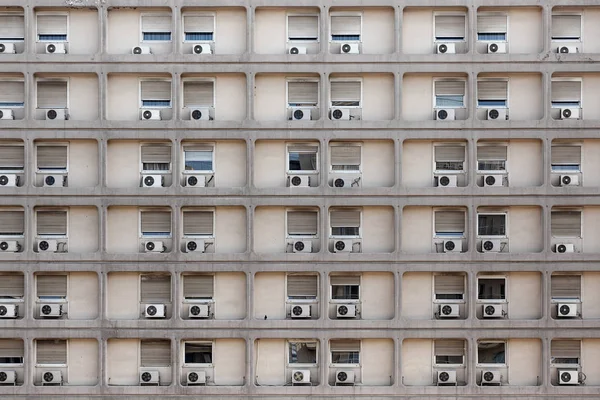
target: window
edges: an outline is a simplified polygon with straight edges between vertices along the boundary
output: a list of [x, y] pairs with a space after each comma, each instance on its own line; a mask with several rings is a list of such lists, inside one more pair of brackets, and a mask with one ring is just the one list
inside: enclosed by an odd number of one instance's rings
[[0, 300], [5, 300], [24, 299], [24, 274], [4, 274], [0, 276]]
[[551, 151], [551, 168], [552, 172], [562, 172], [566, 171], [577, 172], [581, 171], [581, 146], [575, 145], [553, 145]]
[[551, 97], [552, 107], [556, 108], [571, 107], [579, 108], [581, 105], [581, 92], [582, 80], [552, 80], [551, 85]]
[[4, 15], [0, 15], [0, 41], [3, 42], [24, 41], [25, 31], [24, 15], [8, 14]]
[[143, 274], [140, 279], [141, 279], [140, 301], [145, 304], [152, 303], [169, 303], [171, 300], [171, 276], [164, 274]]
[[[25, 91], [24, 86], [24, 81], [11, 81], [7, 80], [5, 81], [0, 81], [0, 108], [24, 107], [24, 104]], [[2, 29], [0, 26], [0, 31]]]
[[551, 345], [551, 364], [580, 364], [581, 350], [581, 342], [578, 340], [552, 340]]
[[169, 340], [141, 340], [140, 345], [140, 366], [144, 368], [147, 367], [167, 367], [171, 366], [171, 344]]
[[211, 146], [186, 146], [184, 149], [184, 171], [214, 172], [214, 148]]
[[288, 41], [318, 41], [319, 35], [319, 15], [287, 15], [287, 23]]
[[576, 299], [581, 299], [581, 275], [551, 275], [551, 297], [553, 300]]
[[503, 277], [488, 277], [486, 278], [478, 278], [478, 300], [506, 300], [506, 279]]
[[188, 108], [200, 106], [207, 107], [213, 107], [214, 103], [214, 81], [183, 81], [184, 107]]
[[360, 340], [335, 340], [330, 342], [331, 358], [331, 362], [334, 364], [360, 364]]
[[53, 171], [66, 172], [68, 165], [68, 147], [65, 145], [36, 145], [37, 157], [37, 167], [38, 171]]
[[455, 171], [460, 172], [464, 171], [464, 166], [466, 146], [456, 145], [440, 145], [434, 146], [435, 168], [436, 171]]
[[361, 146], [354, 144], [337, 144], [331, 146], [330, 151], [331, 171], [353, 171], [351, 172], [359, 171], [361, 167]]
[[287, 102], [289, 107], [299, 107], [303, 106], [314, 107], [318, 106], [319, 92], [319, 81], [287, 81]]
[[507, 41], [507, 16], [503, 14], [481, 14], [477, 16], [477, 32], [479, 41]]
[[7, 236], [24, 236], [24, 211], [0, 211], [0, 236], [4, 237]]
[[444, 274], [440, 275], [434, 275], [434, 284], [435, 300], [464, 300], [465, 284], [465, 278], [463, 275], [453, 274]]
[[361, 210], [349, 210], [339, 209], [330, 212], [331, 236], [345, 236], [360, 237], [360, 230]]
[[0, 364], [23, 364], [24, 354], [24, 341], [19, 339], [2, 339], [0, 342]]
[[434, 344], [435, 364], [440, 365], [460, 365], [464, 364], [465, 344], [464, 340], [444, 339], [446, 340], [435, 340]]
[[478, 236], [506, 236], [506, 214], [478, 214]]
[[213, 299], [214, 293], [214, 275], [183, 275], [183, 288], [184, 298], [187, 300], [209, 300]]
[[291, 300], [312, 300], [318, 298], [318, 275], [305, 275], [287, 274], [287, 297]]
[[192, 41], [196, 42], [201, 41], [214, 41], [215, 19], [213, 15], [183, 15], [184, 41]]
[[331, 18], [331, 41], [361, 41], [361, 15], [333, 15]]
[[141, 155], [142, 171], [170, 171], [171, 161], [171, 146], [165, 145], [141, 145]]
[[6, 145], [4, 146], [0, 146], [0, 171], [24, 171], [24, 146], [20, 145]]
[[435, 235], [437, 237], [449, 237], [464, 236], [465, 228], [465, 211], [451, 211], [445, 210], [443, 211], [435, 211], [434, 214], [435, 225], [434, 223]]
[[508, 91], [508, 80], [481, 80], [477, 82], [478, 107], [507, 107]]
[[39, 14], [41, 15], [37, 15], [37, 37], [38, 41], [49, 41], [53, 42], [62, 41], [68, 41], [68, 14], [58, 15]]
[[67, 340], [36, 340], [36, 365], [67, 365]]
[[336, 81], [330, 81], [331, 105], [333, 107], [361, 107], [362, 85], [362, 81]]
[[288, 347], [289, 351], [288, 356], [288, 364], [317, 364], [317, 342], [306, 342], [294, 341], [292, 342], [288, 342]]
[[507, 150], [507, 146], [503, 145], [487, 145], [483, 146], [478, 146], [477, 151], [478, 171], [506, 171]]
[[37, 232], [37, 236], [67, 236], [67, 211], [57, 210], [40, 210], [36, 212]]
[[316, 236], [318, 233], [318, 211], [287, 211], [287, 232], [288, 236]]
[[171, 107], [171, 82], [164, 80], [146, 80], [140, 82], [141, 100], [141, 107]]
[[318, 172], [318, 146], [309, 144], [303, 145], [291, 145], [287, 147], [288, 168], [288, 172], [299, 173], [297, 172], [308, 173], [314, 173]]
[[68, 82], [63, 80], [63, 81], [56, 80], [48, 81], [41, 81], [37, 80], [37, 109], [64, 109], [68, 108]]
[[551, 233], [553, 237], [559, 237], [576, 238], [581, 237], [582, 232], [581, 229], [582, 215], [581, 211], [569, 211], [565, 210], [561, 211], [557, 211], [553, 210], [551, 213]]
[[142, 33], [142, 42], [153, 41], [171, 41], [171, 15], [142, 15], [141, 19]]
[[574, 40], [576, 41], [581, 40], [581, 15], [564, 15], [561, 14], [557, 15], [552, 15], [552, 40]]
[[435, 37], [436, 41], [465, 41], [465, 27], [466, 15], [435, 15]]
[[141, 229], [141, 235], [144, 237], [152, 237], [156, 236], [161, 237], [166, 237], [171, 236], [171, 211], [140, 211]]
[[506, 352], [506, 342], [497, 342], [479, 341], [477, 345], [477, 349], [478, 353], [477, 356], [478, 364], [505, 364]]
[[464, 102], [466, 81], [462, 80], [434, 80], [435, 92], [435, 108], [465, 108]]
[[360, 300], [360, 276], [348, 276], [334, 275], [330, 276], [331, 292], [331, 296], [332, 300]]
[[214, 211], [190, 211], [188, 210], [183, 212], [183, 235], [187, 237], [205, 236], [214, 237]]
[[212, 342], [203, 342], [199, 343], [189, 342], [184, 343], [184, 360], [185, 364], [212, 364], [213, 360], [213, 346]]
[[67, 275], [36, 275], [36, 292], [39, 300], [55, 300], [62, 301], [67, 298]]

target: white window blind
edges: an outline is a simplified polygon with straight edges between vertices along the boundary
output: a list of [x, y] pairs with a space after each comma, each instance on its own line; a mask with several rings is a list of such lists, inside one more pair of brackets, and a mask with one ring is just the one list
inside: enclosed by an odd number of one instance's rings
[[157, 101], [162, 100], [166, 100], [170, 101], [171, 97], [171, 81], [154, 81], [149, 80], [140, 82], [141, 90], [141, 97], [143, 101], [149, 101], [153, 100]]
[[449, 294], [464, 293], [465, 280], [463, 275], [435, 275], [434, 280], [435, 294]]
[[37, 223], [37, 235], [67, 235], [67, 211], [37, 211], [36, 215]]
[[435, 146], [435, 162], [463, 162], [465, 159], [465, 146]]
[[36, 364], [67, 364], [67, 340], [36, 340]]
[[579, 102], [581, 99], [581, 81], [552, 81], [551, 88], [551, 102]]
[[356, 286], [360, 285], [360, 276], [348, 275], [334, 275], [330, 276], [330, 282], [331, 286]]
[[212, 107], [214, 103], [214, 83], [211, 81], [187, 81], [183, 83], [184, 97], [184, 107], [199, 106], [205, 106]]
[[142, 145], [141, 148], [141, 161], [143, 164], [162, 163], [171, 163], [171, 146], [165, 145]]
[[20, 339], [0, 339], [0, 358], [24, 358], [24, 341]]
[[183, 290], [185, 298], [212, 298], [214, 295], [214, 277], [211, 275], [183, 275]]
[[331, 81], [331, 102], [360, 102], [361, 94], [361, 81]]
[[507, 146], [502, 146], [479, 146], [477, 149], [477, 159], [480, 161], [484, 161], [507, 160]]
[[67, 108], [67, 81], [37, 81], [37, 108], [52, 108], [63, 109]]
[[184, 33], [212, 33], [214, 30], [214, 16], [210, 15], [201, 15], [195, 16], [184, 16]]
[[330, 219], [331, 227], [360, 227], [360, 211], [355, 211], [337, 210], [335, 211], [331, 211], [330, 215]]
[[0, 103], [24, 103], [24, 96], [25, 90], [23, 81], [0, 81]]
[[0, 39], [24, 39], [25, 31], [24, 15], [0, 15]]
[[0, 296], [9, 297], [24, 297], [24, 274], [6, 274], [4, 275], [0, 275]]
[[310, 298], [316, 298], [318, 294], [318, 275], [287, 275], [287, 296], [291, 298], [293, 297]]
[[581, 298], [581, 275], [552, 275], [551, 280], [551, 298]]
[[171, 233], [171, 211], [141, 211], [141, 229], [142, 233], [146, 235], [154, 233]]
[[435, 211], [435, 233], [450, 233], [465, 232], [465, 213], [462, 211]]
[[461, 39], [465, 37], [465, 23], [466, 17], [463, 15], [436, 15], [435, 18], [435, 34], [436, 38], [441, 39], [445, 38], [452, 39]]
[[442, 340], [435, 340], [434, 345], [434, 352], [436, 356], [463, 356], [465, 353], [465, 344], [463, 340], [457, 339], [446, 339]]
[[170, 302], [171, 298], [171, 279], [170, 275], [158, 274], [151, 274], [147, 275], [141, 275], [141, 303], [151, 303], [153, 302], [162, 303]]
[[24, 146], [0, 146], [0, 170], [5, 168], [18, 169], [24, 169]]
[[37, 15], [37, 31], [38, 35], [67, 35], [67, 15]]
[[185, 211], [183, 214], [183, 233], [190, 236], [197, 235], [205, 235], [214, 236], [214, 211]]
[[142, 32], [171, 32], [171, 15], [143, 15], [142, 18]]
[[24, 232], [24, 211], [0, 211], [0, 235], [5, 234], [17, 234], [22, 235]]
[[41, 298], [42, 297], [61, 297], [63, 298], [67, 296], [67, 275], [36, 275], [37, 291], [37, 296]]
[[141, 367], [167, 367], [171, 365], [171, 343], [167, 340], [142, 340], [140, 345], [141, 361]]
[[289, 211], [287, 214], [287, 223], [288, 235], [316, 235], [318, 231], [318, 213], [315, 211]]
[[551, 211], [551, 232], [553, 237], [581, 237], [581, 211]]
[[500, 14], [483, 14], [477, 16], [477, 29], [478, 33], [507, 33], [507, 16]]
[[439, 80], [435, 82], [435, 95], [438, 96], [460, 95], [465, 96], [465, 88], [466, 82], [463, 80]]
[[477, 94], [479, 100], [507, 100], [508, 96], [508, 81], [502, 80], [484, 80], [477, 82]]
[[318, 104], [318, 82], [300, 81], [288, 81], [288, 104], [301, 104], [314, 105]]
[[331, 146], [331, 166], [354, 165], [361, 165], [361, 146]]
[[552, 39], [577, 39], [581, 37], [581, 15], [552, 15]]
[[551, 157], [551, 164], [581, 164], [581, 146], [564, 146], [556, 145], [552, 146]]
[[61, 145], [63, 146], [37, 146], [37, 161], [38, 169], [67, 169], [68, 154], [68, 150], [67, 146]]
[[551, 345], [551, 358], [580, 358], [581, 351], [580, 349], [581, 345], [581, 341], [577, 340], [552, 340]]
[[331, 36], [342, 35], [361, 35], [361, 16], [331, 16]]
[[288, 18], [288, 38], [291, 40], [313, 40], [318, 38], [318, 15], [302, 16], [293, 16], [289, 15]]

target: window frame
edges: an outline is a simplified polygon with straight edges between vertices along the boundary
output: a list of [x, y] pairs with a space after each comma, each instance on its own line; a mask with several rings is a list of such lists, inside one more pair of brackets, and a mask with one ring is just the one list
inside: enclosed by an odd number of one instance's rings
[[[64, 78], [35, 78], [35, 89], [34, 87], [35, 93], [35, 108], [41, 110], [49, 110], [53, 108], [40, 108], [38, 105], [38, 82], [66, 82], [66, 86], [67, 86], [66, 90], [67, 94], [66, 103], [66, 109], [70, 109], [70, 80], [69, 76]], [[62, 108], [57, 108], [60, 109]]]
[[[466, 43], [468, 39], [468, 35], [469, 17], [468, 12], [452, 11], [434, 11], [432, 16], [433, 22], [433, 31], [432, 29], [434, 43], [450, 42], [455, 43]], [[444, 38], [438, 39], [436, 35], [436, 16], [461, 16], [465, 18], [464, 31], [464, 35], [462, 39], [458, 39]]]
[[[481, 212], [477, 211], [476, 215], [477, 219], [476, 224], [476, 228], [477, 238], [503, 239], [508, 239], [509, 226], [508, 211], [483, 211]], [[503, 215], [505, 217], [505, 221], [504, 225], [505, 229], [504, 235], [479, 235], [479, 217], [484, 215], [487, 216]]]
[[[477, 170], [476, 170], [478, 174], [495, 174], [508, 175], [510, 153], [509, 149], [511, 144], [507, 142], [492, 142], [490, 143], [476, 143], [476, 166]], [[507, 151], [506, 152], [506, 158], [504, 161], [504, 170], [487, 170], [479, 169], [479, 162], [480, 164], [479, 155], [479, 147], [506, 147]], [[494, 161], [503, 161], [501, 160], [491, 160]]]
[[[509, 279], [508, 275], [504, 274], [500, 275], [496, 274], [494, 275], [477, 275], [476, 280], [477, 289], [476, 302], [479, 304], [483, 303], [500, 304], [507, 304], [509, 301], [508, 297], [509, 293]], [[504, 299], [483, 299], [479, 298], [479, 283], [480, 279], [487, 280], [504, 280]]]
[[[334, 11], [335, 12], [330, 12], [328, 17], [329, 21], [329, 30], [328, 35], [329, 43], [339, 43], [343, 42], [358, 43], [362, 43], [363, 39], [364, 23], [364, 19], [363, 12]], [[360, 32], [358, 40], [333, 40], [332, 35], [331, 26], [332, 28], [331, 18], [335, 16], [338, 17], [356, 17], [356, 16], [360, 17]], [[362, 95], [361, 98], [362, 101]]]
[[[333, 360], [333, 353], [335, 352], [331, 348], [331, 339], [329, 342], [329, 361], [331, 367], [350, 368], [360, 368], [361, 365], [362, 341], [361, 339], [358, 339], [359, 343], [359, 350], [357, 351], [358, 355], [359, 361], [358, 363], [335, 363]], [[347, 350], [349, 351], [335, 351], [337, 353], [356, 353], [354, 351]]]
[[[360, 304], [361, 300], [361, 290], [362, 276], [353, 274], [335, 274], [332, 276], [348, 276], [357, 277], [359, 281], [358, 285], [333, 285], [331, 282], [332, 275], [329, 275], [328, 289], [329, 291], [329, 302], [332, 304]], [[334, 294], [333, 286], [338, 286], [349, 287], [358, 286], [358, 299], [333, 299], [333, 292]]]
[[[168, 13], [164, 11], [158, 12], [144, 12], [140, 13], [139, 20], [139, 26], [140, 32], [139, 37], [140, 43], [171, 43], [173, 40], [174, 29], [173, 22], [173, 17], [172, 13]], [[144, 17], [149, 17], [147, 16], [163, 17], [168, 16], [170, 20], [170, 30], [169, 32], [170, 36], [170, 40], [145, 40], [144, 37], [143, 21]], [[149, 33], [165, 33], [163, 32], [146, 32]]]
[[[466, 78], [444, 77], [433, 77], [432, 82], [433, 87], [432, 94], [433, 98], [432, 102], [434, 110], [443, 109], [455, 109], [453, 110], [462, 109], [466, 109], [467, 107], [466, 101], [468, 92], [467, 91], [467, 86], [468, 82]], [[462, 106], [437, 106], [436, 84], [436, 83], [440, 81], [459, 81], [463, 83], [464, 89], [464, 93], [462, 96]]]
[[[571, 107], [583, 109], [584, 105], [583, 98], [584, 100], [583, 91], [583, 77], [557, 77], [555, 78], [551, 77], [550, 96], [551, 108], [554, 109], [566, 108]], [[580, 82], [580, 87], [579, 100], [578, 105], [574, 106], [570, 103], [565, 102], [561, 104], [561, 103], [552, 101], [552, 82]]]
[[[321, 26], [320, 17], [320, 12], [311, 14], [312, 13], [297, 13], [291, 12], [286, 14], [286, 43], [290, 44], [315, 43], [320, 43]], [[290, 39], [289, 34], [289, 17], [317, 17], [317, 34], [316, 39]], [[362, 18], [361, 21], [362, 24]]]
[[[286, 92], [285, 94], [286, 98], [286, 109], [295, 108], [320, 108], [321, 89], [320, 80], [319, 78], [303, 77], [299, 77], [297, 78], [286, 78], [286, 88], [285, 86]], [[311, 104], [291, 105], [289, 99], [289, 82], [302, 83], [317, 83], [317, 101], [315, 105]]]
[[216, 77], [186, 77], [181, 80], [181, 88], [180, 99], [182, 107], [183, 108], [207, 107], [206, 105], [186, 105], [185, 100], [185, 83], [194, 82], [211, 82], [213, 86], [213, 92], [212, 105], [208, 107], [215, 109], [217, 88], [216, 89], [217, 81]]
[[[173, 82], [171, 78], [162, 77], [158, 78], [146, 77], [142, 77], [138, 79], [138, 90], [139, 108], [150, 109], [173, 109]], [[146, 106], [143, 104], [142, 91], [142, 82], [155, 82], [153, 81], [169, 82], [171, 88], [170, 93], [169, 106], [160, 105]]]
[[[432, 339], [432, 364], [434, 368], [458, 368], [466, 366], [466, 354], [467, 350], [466, 348], [468, 345], [464, 339], [444, 338]], [[463, 343], [463, 348], [462, 363], [438, 363], [437, 360], [438, 355], [435, 350], [435, 342], [438, 340], [461, 340]], [[442, 356], [444, 355], [439, 355]]]
[[[319, 302], [321, 286], [320, 288], [320, 274], [302, 273], [286, 273], [285, 280], [285, 294], [286, 302], [291, 303], [298, 303], [302, 304], [311, 303], [317, 303]], [[316, 296], [313, 298], [306, 298], [302, 299], [298, 298], [290, 298], [288, 290], [288, 278], [291, 276], [316, 276], [317, 286]], [[307, 295], [303, 297], [308, 297]]]
[[[319, 239], [319, 234], [320, 228], [319, 224], [321, 220], [320, 214], [321, 212], [319, 208], [290, 207], [285, 209], [285, 230], [286, 240], [290, 240], [303, 239], [303, 238], [308, 239]], [[317, 216], [317, 233], [313, 235], [299, 235], [289, 234], [288, 220], [288, 212], [316, 212]]]
[[[173, 154], [172, 147], [173, 147], [171, 142], [140, 142], [138, 152], [139, 156], [139, 167], [140, 175], [144, 174], [144, 175], [148, 174], [155, 175], [168, 175], [172, 173], [173, 167]], [[144, 164], [142, 158], [142, 148], [145, 146], [160, 146], [169, 147], [171, 156], [171, 161], [167, 164], [169, 164], [168, 170], [144, 170]], [[157, 164], [162, 164], [161, 162]]]
[[[24, 33], [27, 33], [27, 29], [25, 25], [25, 16], [24, 12], [16, 11], [3, 11], [0, 13], [0, 17], [23, 17], [24, 23], [24, 28], [23, 26]], [[0, 38], [0, 42], [7, 43], [23, 43], [25, 40], [25, 38], [21, 39], [9, 38]], [[38, 37], [37, 34], [37, 15], [36, 18], [36, 38]], [[68, 28], [67, 31], [68, 33]]]
[[[70, 353], [69, 339], [63, 339], [43, 338], [35, 338], [35, 347], [34, 356], [35, 360], [34, 365], [35, 367], [58, 368], [68, 368], [69, 353]], [[38, 345], [38, 340], [42, 340], [47, 341], [51, 340], [66, 341], [66, 356], [67, 364], [46, 364], [38, 363], [37, 357], [38, 355], [37, 347]]]
[[[318, 367], [319, 363], [319, 351], [320, 353], [319, 344], [319, 340], [291, 339], [287, 339], [286, 342], [286, 349], [287, 347], [286, 356], [286, 366], [289, 368], [314, 367]], [[303, 344], [314, 343], [316, 347], [315, 351], [315, 355], [316, 363], [295, 363], [290, 361], [291, 345], [298, 343]]]
[[[476, 356], [476, 367], [484, 367], [501, 368], [509, 366], [508, 353], [508, 340], [485, 339], [483, 340], [477, 340], [476, 353], [475, 358]], [[504, 363], [486, 363], [480, 362], [479, 357], [479, 343], [504, 343]]]
[[[286, 175], [312, 175], [319, 174], [320, 168], [320, 160], [321, 142], [287, 142], [286, 145]], [[290, 148], [297, 146], [305, 146], [316, 147], [316, 165], [315, 170], [290, 170]], [[297, 153], [301, 154], [314, 154], [311, 152], [303, 151]]]
[[[432, 210], [433, 215], [432, 220], [432, 238], [435, 239], [458, 239], [456, 238], [464, 239], [468, 236], [466, 234], [468, 226], [468, 210], [458, 207], [433, 207]], [[463, 233], [459, 235], [451, 233], [443, 234], [439, 234], [436, 230], [436, 212], [462, 212], [464, 216], [464, 228]]]
[[510, 27], [510, 17], [509, 13], [505, 12], [484, 11], [480, 13], [477, 10], [475, 18], [479, 17], [480, 15], [485, 16], [504, 16], [506, 19], [506, 31], [504, 32], [505, 36], [505, 40], [485, 39], [479, 39], [479, 26], [477, 23], [476, 30], [476, 41], [484, 43], [495, 43], [499, 42], [504, 43], [509, 43], [510, 41], [509, 37]]
[[[433, 175], [458, 175], [466, 173], [466, 169], [465, 165], [468, 161], [467, 146], [467, 142], [441, 142], [437, 143], [432, 143], [432, 149]], [[464, 147], [464, 158], [462, 168], [461, 170], [449, 170], [437, 169], [436, 154], [436, 147], [456, 147], [460, 146]]]
[[[508, 110], [510, 107], [509, 103], [510, 95], [510, 77], [505, 77], [491, 78], [477, 78], [476, 87], [476, 99], [477, 103], [476, 108], [481, 109], [504, 109]], [[477, 84], [480, 82], [506, 82], [506, 99], [504, 100], [505, 104], [503, 105], [480, 105], [479, 92], [477, 89]]]
[[[329, 239], [361, 239], [363, 236], [363, 211], [364, 211], [362, 207], [331, 207], [328, 211], [328, 219]], [[359, 212], [359, 220], [358, 235], [333, 235], [333, 228], [331, 225], [331, 216], [332, 212], [336, 212], [341, 211]]]
[[[214, 43], [216, 40], [216, 12], [210, 12], [185, 12], [181, 14], [182, 42], [185, 43]], [[213, 26], [212, 33], [213, 37], [212, 40], [186, 40], [185, 23], [185, 16], [196, 17], [212, 17], [213, 21]]]
[[[70, 16], [68, 11], [63, 12], [53, 11], [42, 11], [35, 13], [35, 37], [36, 43], [69, 43], [70, 21]], [[38, 18], [40, 15], [45, 16], [66, 16], [67, 23], [66, 24], [66, 32], [67, 32], [65, 40], [39, 40]], [[27, 26], [25, 28], [27, 34]], [[25, 21], [26, 25], [28, 23]]]
[[[570, 142], [568, 143], [558, 142], [551, 143], [550, 158], [550, 172], [560, 174], [567, 173], [583, 173], [584, 157], [585, 156], [584, 151], [584, 144], [580, 142]], [[577, 169], [573, 169], [555, 170], [553, 168], [554, 165], [558, 166], [561, 165], [578, 165], [576, 164], [552, 164], [552, 149], [554, 146], [561, 147], [571, 146], [576, 147], [580, 147], [580, 161]]]
[[[216, 143], [213, 142], [209, 143], [191, 143], [187, 142], [182, 144], [181, 165], [182, 174], [185, 175], [204, 175], [204, 174], [208, 175], [217, 173], [215, 168], [216, 162]], [[195, 147], [211, 147], [212, 162], [212, 170], [185, 170], [186, 162], [186, 147], [192, 148]]]
[[[49, 207], [43, 206], [38, 208], [34, 208], [34, 217], [35, 237], [45, 239], [68, 239], [70, 231], [70, 218], [69, 207]], [[66, 212], [66, 235], [58, 234], [51, 234], [53, 235], [47, 234], [41, 235], [37, 232], [37, 228], [38, 212], [42, 212], [53, 211], [62, 211]]]
[[[139, 239], [145, 240], [148, 239], [173, 239], [173, 210], [169, 207], [170, 208], [150, 207], [139, 207], [138, 212], [138, 231]], [[168, 209], [170, 216], [170, 231], [168, 235], [144, 235], [142, 228], [142, 212], [164, 212]]]
[[438, 299], [437, 294], [435, 288], [435, 280], [437, 276], [454, 275], [454, 274], [442, 273], [433, 273], [432, 276], [432, 303], [437, 311], [437, 305], [442, 303], [445, 304], [465, 304], [467, 299], [468, 281], [468, 277], [464, 274], [455, 274], [458, 275], [462, 275], [463, 279], [463, 291], [461, 299]]
[[568, 11], [560, 11], [556, 12], [552, 11], [551, 13], [550, 20], [552, 23], [552, 16], [580, 16], [580, 37], [575, 39], [555, 38], [552, 35], [552, 25], [550, 28], [550, 42], [573, 43], [583, 43], [584, 37], [583, 39], [584, 33], [584, 12]]
[[[182, 363], [184, 368], [188, 367], [205, 368], [210, 368], [214, 366], [215, 341], [193, 340], [187, 341], [186, 339], [183, 343], [182, 349], [183, 363]], [[206, 345], [211, 344], [211, 355], [212, 363], [187, 363], [185, 360], [186, 350], [186, 346], [188, 343], [198, 345]]]
[[[216, 207], [195, 207], [180, 207], [181, 231], [182, 229], [181, 235], [182, 239], [216, 239]], [[184, 229], [184, 216], [186, 212], [212, 212], [212, 217], [213, 231], [212, 235], [185, 235], [183, 231]]]
[[[363, 78], [359, 77], [335, 77], [329, 79], [328, 89], [329, 91], [328, 96], [329, 108], [337, 108], [335, 107], [350, 109], [362, 109], [364, 100], [364, 85]], [[333, 105], [331, 85], [332, 82], [360, 82], [360, 94], [359, 105], [355, 106], [344, 105], [342, 106], [335, 106]]]
[[[23, 82], [24, 88], [23, 99], [24, 101], [22, 105], [13, 105], [17, 103], [13, 103], [12, 105], [4, 105], [0, 102], [0, 108], [21, 109], [25, 108], [25, 104], [27, 99], [27, 94], [26, 83], [24, 78], [16, 77], [7, 77], [0, 80], [3, 82]], [[69, 87], [67, 83], [67, 105], [68, 103], [68, 99]], [[37, 105], [37, 80], [36, 82], [36, 107]], [[4, 44], [10, 41], [3, 41]]]

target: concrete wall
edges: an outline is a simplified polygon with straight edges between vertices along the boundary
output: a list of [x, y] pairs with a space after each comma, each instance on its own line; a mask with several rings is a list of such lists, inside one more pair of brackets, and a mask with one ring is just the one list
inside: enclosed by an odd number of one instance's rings
[[[39, 80], [54, 80], [67, 81], [68, 94], [67, 95], [67, 101], [69, 120], [78, 121], [94, 121], [99, 119], [99, 88], [98, 75], [89, 73], [71, 74], [58, 74], [36, 73], [34, 76], [36, 82]], [[34, 90], [35, 95], [32, 106], [35, 119], [40, 120], [45, 120], [48, 109], [37, 109], [37, 83]]]
[[[140, 79], [155, 78], [161, 80], [167, 80], [171, 81], [171, 75], [158, 73], [150, 75], [134, 74], [128, 74], [110, 73], [108, 77], [106, 103], [107, 119], [111, 120], [130, 121], [136, 121], [140, 120], [141, 99], [140, 98]], [[171, 99], [171, 107], [166, 108], [162, 107], [146, 107], [160, 110], [160, 115], [162, 120], [169, 120], [173, 118], [173, 113], [174, 99], [172, 94]], [[149, 121], [140, 121], [141, 124]], [[175, 92], [172, 86], [172, 93], [177, 93]]]

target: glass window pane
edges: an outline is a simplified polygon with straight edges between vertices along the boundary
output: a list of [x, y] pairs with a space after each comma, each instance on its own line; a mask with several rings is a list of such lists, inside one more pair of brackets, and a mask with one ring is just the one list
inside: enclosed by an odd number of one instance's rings
[[436, 170], [441, 171], [439, 170], [450, 171], [462, 171], [463, 169], [463, 162], [455, 161], [457, 162], [444, 161], [442, 162], [436, 162]]
[[337, 300], [337, 299], [342, 300], [359, 300], [359, 285], [332, 285], [332, 299]]
[[186, 32], [185, 35], [185, 40], [188, 41], [213, 41], [214, 35], [212, 32]]
[[337, 364], [359, 364], [360, 360], [359, 356], [359, 352], [355, 351], [332, 351], [332, 363]]
[[451, 356], [437, 355], [435, 359], [435, 363], [438, 364], [463, 364], [463, 356]]
[[478, 299], [483, 300], [490, 300], [494, 299], [496, 300], [500, 299], [503, 300], [506, 298], [505, 289], [505, 279], [495, 279], [478, 279]]
[[185, 363], [202, 364], [212, 364], [212, 343], [185, 343]]
[[170, 41], [171, 39], [171, 33], [169, 32], [143, 32], [143, 40], [146, 41]]
[[498, 161], [493, 160], [495, 161], [479, 161], [478, 164], [478, 170], [483, 171], [504, 171], [506, 170], [505, 161], [501, 160], [496, 160]]
[[478, 342], [478, 363], [483, 364], [505, 364], [505, 342], [498, 343], [494, 342]]
[[292, 364], [296, 363], [301, 364], [317, 364], [317, 342], [289, 342], [289, 363]]
[[460, 95], [436, 95], [436, 107], [444, 107], [457, 108], [464, 107], [464, 96]]
[[332, 236], [359, 236], [359, 227], [333, 227], [332, 230]]
[[332, 41], [359, 41], [360, 39], [360, 35], [331, 35]]
[[506, 41], [506, 33], [478, 33], [478, 40], [481, 41]]
[[170, 163], [143, 163], [143, 170], [146, 171], [168, 171], [170, 166]]
[[289, 167], [288, 165], [290, 171], [316, 171], [317, 163], [317, 153], [299, 152], [289, 152]]
[[212, 160], [213, 152], [211, 151], [185, 151], [185, 171], [213, 171], [213, 158]]
[[478, 236], [504, 236], [506, 227], [505, 225], [506, 217], [505, 215], [478, 215]]

